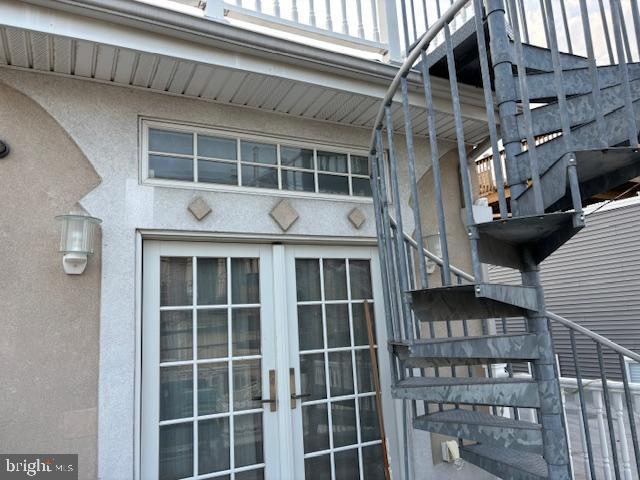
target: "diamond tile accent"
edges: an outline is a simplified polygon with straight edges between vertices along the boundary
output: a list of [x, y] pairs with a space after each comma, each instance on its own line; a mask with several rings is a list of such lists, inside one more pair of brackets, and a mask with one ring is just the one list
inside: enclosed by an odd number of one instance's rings
[[192, 214], [198, 221], [202, 221], [206, 216], [210, 214], [212, 210], [204, 199], [200, 197], [196, 197], [188, 206], [188, 209]]
[[356, 208], [352, 209], [348, 216], [349, 220], [356, 229], [360, 229], [366, 220], [366, 216], [364, 214], [360, 209], [356, 207]]
[[299, 217], [298, 212], [296, 211], [288, 200], [282, 200], [270, 211], [270, 215], [275, 222], [279, 225], [282, 230], [286, 232], [293, 224]]

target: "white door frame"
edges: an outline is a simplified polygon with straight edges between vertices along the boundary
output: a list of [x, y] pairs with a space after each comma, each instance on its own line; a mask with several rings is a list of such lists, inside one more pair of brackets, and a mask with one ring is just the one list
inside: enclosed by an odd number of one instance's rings
[[[231, 242], [228, 237], [218, 239], [209, 237], [208, 241], [180, 241], [172, 235], [171, 241], [158, 239], [163, 236], [154, 235], [152, 240], [147, 240], [145, 235], [144, 241], [140, 242], [142, 249], [141, 262], [145, 276], [140, 283], [142, 297], [140, 317], [144, 316], [144, 322], [149, 322], [147, 315], [149, 298], [159, 294], [159, 285], [146, 280], [155, 267], [149, 263], [151, 255], [162, 255], [212, 256], [211, 249], [218, 248], [221, 256], [233, 256], [231, 252], [237, 252], [239, 256], [247, 256], [248, 249], [261, 252], [260, 257], [268, 258], [269, 262], [261, 262], [261, 304], [264, 312], [265, 304], [270, 303], [271, 315], [262, 317], [264, 327], [268, 318], [272, 319], [273, 328], [262, 328], [264, 346], [279, 339], [289, 338], [288, 342], [282, 342], [275, 348], [269, 366], [263, 353], [263, 397], [269, 396], [267, 372], [271, 367], [277, 370], [278, 413], [275, 417], [275, 425], [269, 430], [277, 432], [278, 455], [270, 462], [278, 465], [279, 472], [264, 471], [269, 479], [298, 480], [296, 474], [303, 463], [301, 429], [296, 428], [300, 415], [279, 415], [283, 408], [289, 409], [289, 400], [292, 393], [286, 373], [291, 366], [296, 365], [296, 388], [300, 386], [297, 352], [297, 331], [290, 332], [291, 305], [295, 316], [295, 275], [288, 270], [294, 265], [290, 260], [294, 254], [315, 258], [319, 256], [339, 258], [351, 257], [371, 259], [371, 274], [374, 294], [377, 340], [379, 351], [380, 372], [386, 433], [391, 465], [400, 466], [400, 443], [397, 404], [391, 397], [391, 381], [389, 357], [385, 354], [387, 341], [379, 261], [376, 247], [363, 245], [359, 242], [336, 246], [336, 239], [332, 238], [331, 244], [313, 245], [305, 238], [304, 244], [298, 243], [302, 239], [291, 239], [289, 244], [269, 244], [273, 239], [246, 238], [242, 244]], [[149, 374], [142, 375], [141, 369], [136, 377], [142, 380], [139, 398], [139, 413], [136, 423], [140, 425], [137, 445], [140, 461], [135, 471], [143, 472], [142, 466], [146, 459], [143, 442], [143, 432], [149, 423], [148, 401], [142, 406], [145, 390], [149, 388]], [[139, 325], [138, 348], [143, 345], [142, 325]], [[274, 289], [274, 285], [287, 285], [278, 295]], [[275, 443], [272, 438], [267, 438], [265, 425], [264, 443]], [[398, 470], [393, 477], [401, 478], [402, 473]], [[140, 367], [149, 368], [142, 359]], [[269, 338], [265, 339], [265, 332], [269, 332]], [[152, 408], [157, 409], [158, 404], [152, 404]], [[265, 462], [267, 462], [267, 452], [265, 448]], [[293, 296], [289, 292], [292, 287], [294, 291]]]

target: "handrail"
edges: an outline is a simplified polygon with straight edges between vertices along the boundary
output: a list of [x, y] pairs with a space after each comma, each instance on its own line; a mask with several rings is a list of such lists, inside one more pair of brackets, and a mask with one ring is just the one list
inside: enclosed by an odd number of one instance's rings
[[400, 84], [401, 79], [407, 75], [415, 62], [422, 53], [441, 31], [470, 0], [456, 0], [450, 7], [425, 33], [420, 40], [410, 52], [405, 59], [393, 79], [384, 97], [376, 117], [370, 141], [370, 150], [371, 154], [376, 154], [376, 131], [382, 127], [385, 113], [385, 107], [390, 105]]
[[[560, 316], [546, 309], [544, 314], [551, 320], [561, 324], [570, 329], [589, 337], [596, 342], [613, 350], [618, 353], [635, 361], [640, 363], [640, 355], [626, 348], [619, 345], [605, 337], [594, 332], [570, 320]], [[473, 276], [466, 272], [452, 265], [449, 267], [454, 274], [464, 279], [472, 282], [475, 280]], [[424, 248], [423, 254], [440, 266], [443, 264], [442, 258]], [[412, 245], [412, 247], [417, 248], [419, 244], [408, 234], [403, 231], [403, 236], [406, 241]], [[395, 222], [392, 217], [391, 222], [394, 226]]]

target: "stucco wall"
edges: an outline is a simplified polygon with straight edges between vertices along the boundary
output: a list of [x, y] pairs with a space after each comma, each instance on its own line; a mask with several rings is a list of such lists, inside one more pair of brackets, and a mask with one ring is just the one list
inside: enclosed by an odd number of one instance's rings
[[10, 144], [11, 154], [0, 161], [0, 334], [0, 449], [4, 453], [79, 453], [80, 479], [96, 478], [97, 460], [98, 359], [99, 343], [100, 248], [82, 276], [68, 276], [63, 273], [58, 247], [59, 236], [54, 216], [67, 211], [99, 182], [99, 177], [79, 148], [54, 119], [31, 99], [0, 82], [0, 139]]
[[[370, 133], [369, 129], [352, 128], [242, 108], [66, 78], [5, 69], [0, 71], [0, 80], [20, 90], [33, 99], [55, 118], [82, 150], [102, 180], [101, 184], [82, 199], [81, 204], [90, 214], [102, 218], [102, 274], [100, 322], [99, 449], [99, 475], [104, 478], [130, 478], [134, 470], [136, 358], [139, 352], [136, 336], [136, 250], [136, 229], [151, 229], [191, 232], [270, 235], [283, 233], [269, 216], [269, 211], [281, 198], [277, 196], [251, 195], [179, 188], [161, 188], [141, 184], [139, 180], [139, 120], [141, 116], [299, 139], [332, 145], [367, 148]], [[375, 223], [370, 203], [291, 198], [291, 203], [301, 216], [287, 233], [294, 236], [324, 236], [374, 239]], [[398, 137], [396, 143], [400, 160], [401, 192], [406, 230], [413, 230], [409, 207], [404, 138]], [[187, 210], [187, 206], [196, 195], [204, 198], [214, 210], [200, 223]], [[425, 138], [416, 139], [419, 178], [428, 170], [430, 157]], [[346, 218], [354, 205], [364, 210], [366, 221], [360, 230], [355, 229]], [[47, 262], [59, 262], [55, 252], [49, 252]], [[440, 152], [447, 152], [453, 145], [443, 144]]]

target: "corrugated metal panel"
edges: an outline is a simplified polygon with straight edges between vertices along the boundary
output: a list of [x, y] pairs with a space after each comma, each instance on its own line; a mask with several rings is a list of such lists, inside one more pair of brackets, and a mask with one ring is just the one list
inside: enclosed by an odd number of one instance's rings
[[[555, 313], [582, 325], [631, 350], [640, 351], [640, 202], [616, 208], [597, 212], [587, 217], [587, 227], [542, 263], [541, 278], [545, 291], [547, 308]], [[599, 378], [599, 371], [594, 342], [584, 340], [581, 335], [576, 335], [578, 356], [585, 377]], [[568, 332], [564, 327], [554, 325], [554, 339], [564, 375], [575, 376]], [[502, 283], [520, 283], [519, 272], [502, 268], [491, 268], [490, 280]], [[620, 366], [616, 355], [606, 354], [607, 376], [619, 379]]]

